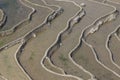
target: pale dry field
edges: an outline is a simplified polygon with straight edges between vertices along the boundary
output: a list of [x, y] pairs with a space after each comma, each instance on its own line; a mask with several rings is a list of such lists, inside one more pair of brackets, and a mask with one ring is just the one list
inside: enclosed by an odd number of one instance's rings
[[9, 80], [29, 80], [27, 77], [21, 70], [17, 64], [15, 60], [15, 56], [14, 58], [16, 52], [20, 45], [21, 44], [17, 44], [7, 49], [0, 52], [0, 68], [1, 66], [0, 70], [0, 74]]
[[[113, 6], [117, 9], [118, 13], [117, 18], [114, 20], [110, 22], [103, 24], [100, 27], [97, 31], [87, 36], [84, 36], [93, 26], [91, 26], [85, 30], [85, 34], [83, 36], [82, 41], [80, 45], [75, 50], [72, 54], [71, 57], [74, 62], [85, 69], [87, 71], [94, 75], [97, 80], [120, 80], [120, 69], [112, 63], [116, 63], [119, 67], [120, 66], [119, 51], [120, 42], [113, 34], [111, 37], [109, 42], [109, 46], [113, 56], [113, 62], [111, 61], [111, 57], [106, 47], [106, 42], [108, 35], [118, 27], [120, 19], [120, 4], [114, 3], [107, 1], [106, 1], [102, 5], [103, 1], [104, 0], [67, 0], [67, 2], [63, 1], [49, 0], [22, 0], [23, 3], [30, 7], [35, 8], [36, 12], [31, 16], [31, 20], [28, 21], [19, 26], [17, 30], [12, 34], [8, 35], [9, 36], [0, 37], [0, 47], [1, 47], [6, 44], [23, 36], [30, 31], [41, 25], [44, 21], [47, 16], [54, 10], [58, 9], [59, 8], [55, 6], [59, 6], [64, 9], [63, 13], [58, 16], [50, 23], [52, 24], [46, 24], [28, 41], [27, 41], [25, 46], [21, 53], [17, 56], [20, 63], [20, 65], [25, 71], [32, 79], [33, 80], [79, 80], [72, 77], [66, 77], [67, 75], [71, 75], [75, 77], [81, 78], [84, 80], [88, 80], [92, 77], [87, 73], [82, 70], [82, 69], [77, 67], [71, 60], [69, 56], [70, 51], [75, 48], [78, 44], [80, 39], [80, 35], [82, 35], [82, 30], [87, 27], [91, 24], [97, 19], [115, 10], [112, 6]], [[17, 44], [13, 46], [0, 52], [0, 68], [0, 76], [0, 80], [4, 80], [1, 77], [2, 76], [3, 76], [9, 80], [28, 80], [27, 76], [26, 76], [17, 64], [15, 60], [15, 53], [18, 48], [21, 44]], [[17, 23], [26, 18], [27, 18], [28, 14], [32, 11], [31, 9], [24, 6], [18, 1], [20, 0], [14, 0], [8, 1], [8, 3], [5, 3], [6, 1], [8, 0], [3, 0], [5, 1], [0, 1], [0, 7], [2, 7], [5, 11], [8, 17], [8, 22], [4, 25], [2, 30], [4, 30], [8, 29], [12, 27]], [[63, 33], [61, 41], [63, 43], [55, 50], [51, 50], [51, 54], [50, 59], [53, 62], [51, 63], [45, 58], [44, 57], [46, 50], [55, 42], [59, 33], [64, 30], [67, 26], [68, 20], [76, 14], [80, 9], [78, 6], [82, 6], [81, 5], [85, 6], [81, 8], [83, 8], [85, 12], [85, 16], [82, 18], [80, 22], [74, 25], [71, 29], [72, 29], [70, 33], [68, 31], [64, 33]], [[96, 53], [94, 54], [91, 49], [86, 43], [90, 44], [94, 48]], [[65, 72], [64, 77], [56, 74], [62, 74], [62, 71], [58, 68], [62, 68]], [[104, 64], [104, 66], [99, 63], [96, 59], [95, 55], [96, 55], [100, 62]], [[117, 35], [118, 33], [118, 37], [120, 37], [120, 30], [118, 30]], [[40, 60], [43, 60], [43, 57], [45, 60], [42, 65]], [[74, 1], [74, 2], [79, 5], [77, 6], [72, 2], [68, 2], [70, 1]], [[110, 0], [112, 1], [119, 2], [119, 0]], [[117, 74], [119, 75], [118, 76], [113, 73], [113, 70]], [[49, 54], [45, 56], [48, 58], [50, 54]], [[54, 74], [49, 71], [55, 72], [55, 74]], [[44, 70], [46, 69], [43, 67], [45, 67], [49, 70]], [[93, 1], [97, 1], [98, 2], [93, 2]], [[6, 5], [4, 5], [3, 6], [4, 2]], [[55, 68], [54, 66], [59, 67]], [[1, 18], [1, 14], [0, 12], [0, 16]], [[45, 1], [46, 3], [42, 2]], [[109, 68], [110, 70], [106, 69]], [[9, 6], [5, 6], [8, 5], [9, 4]], [[82, 4], [84, 3], [85, 5]], [[49, 7], [47, 8], [44, 7]], [[52, 9], [51, 11], [50, 8]]]
[[[37, 3], [37, 4], [46, 6], [51, 8], [55, 10], [58, 8], [54, 6], [54, 3], [53, 5], [49, 5], [49, 3], [52, 1], [50, 0], [29, 0], [30, 2]], [[45, 1], [48, 5], [47, 5], [42, 1]]]
[[92, 1], [102, 2], [106, 0], [104, 0], [94, 0]]
[[109, 0], [117, 3], [120, 3], [120, 0]]
[[110, 49], [113, 55], [113, 58], [114, 62], [120, 66], [120, 42], [114, 34], [113, 34], [110, 39], [109, 44]]
[[3, 18], [3, 13], [1, 8], [0, 11], [0, 22]]
[[[92, 34], [91, 34], [85, 38], [87, 43], [91, 44], [95, 50], [97, 55], [98, 55], [99, 59], [103, 64], [119, 74], [120, 74], [120, 72], [119, 68], [118, 68], [112, 63], [110, 58], [110, 54], [107, 49], [106, 46], [106, 44], [107, 36], [119, 26], [120, 16], [119, 14], [116, 19], [116, 20], [113, 21], [102, 25], [99, 29], [99, 30]], [[112, 3], [108, 2], [106, 3], [114, 5], [117, 9], [119, 12], [120, 10], [119, 5]]]
[[72, 57], [75, 61], [76, 62], [80, 65], [84, 67], [85, 69], [89, 71], [94, 75], [95, 75], [98, 80], [119, 80], [119, 78], [115, 75], [106, 69], [97, 62], [93, 53], [90, 47], [88, 47], [82, 40], [81, 46], [73, 53]]
[[[114, 9], [107, 6], [102, 5], [94, 3], [95, 2], [85, 1], [78, 1], [77, 3], [80, 5], [81, 2], [83, 2], [88, 6], [84, 7], [84, 9], [86, 13], [84, 17], [83, 17], [79, 23], [74, 26], [71, 33], [69, 34], [65, 33], [67, 34], [63, 34], [63, 36], [66, 35], [66, 37], [63, 41], [62, 39], [62, 46], [55, 51], [51, 57], [52, 62], [57, 66], [63, 68], [67, 74], [71, 74], [76, 76], [81, 77], [86, 80], [90, 78], [90, 75], [86, 74], [88, 73], [83, 72], [83, 70], [75, 66], [71, 61], [68, 56], [70, 51], [78, 44], [80, 35], [81, 35], [83, 29], [89, 25], [92, 24], [93, 20], [94, 22], [95, 20], [103, 15], [104, 15], [112, 11]], [[101, 13], [97, 14], [93, 12], [90, 11], [93, 10], [97, 12], [103, 10]], [[93, 7], [97, 5], [98, 7], [95, 8]], [[91, 16], [95, 16], [93, 17], [91, 19]], [[94, 6], [92, 6], [93, 4]]]
[[[24, 51], [23, 52], [20, 57], [20, 61], [23, 66], [25, 69], [30, 75], [35, 80], [49, 80], [47, 79], [52, 80], [54, 79], [59, 80], [70, 80], [68, 79], [72, 80], [74, 78], [67, 78], [59, 76], [52, 74], [44, 69], [41, 65], [40, 62], [44, 55], [46, 50], [55, 40], [59, 32], [65, 28], [67, 24], [68, 19], [73, 16], [74, 16], [74, 14], [80, 9], [71, 3], [64, 2], [60, 2], [52, 1], [52, 4], [61, 5], [64, 10], [64, 12], [52, 22], [51, 26], [46, 25], [43, 27], [47, 27], [49, 28], [43, 31], [45, 32], [39, 33], [38, 33], [36, 38], [30, 40], [25, 47]], [[32, 59], [31, 61], [30, 58], [32, 54], [34, 54], [33, 58]], [[70, 6], [72, 9], [72, 10], [69, 8]]]
[[4, 79], [0, 77], [0, 80], [4, 80]]
[[44, 61], [44, 65], [45, 65], [47, 69], [48, 67], [48, 69], [60, 74], [63, 74], [62, 70], [59, 69], [54, 66], [52, 66], [52, 65], [48, 59], [45, 59]]
[[36, 6], [32, 5], [24, 0], [22, 0], [24, 3], [30, 6], [35, 8], [36, 9], [36, 13], [34, 15], [33, 13], [32, 20], [25, 24], [18, 26], [20, 27], [16, 30], [18, 31], [16, 31], [12, 34], [8, 36], [0, 37], [1, 38], [0, 41], [0, 47], [10, 42], [19, 38], [20, 37], [24, 36], [25, 34], [33, 29], [38, 26], [42, 23], [43, 23], [43, 22], [48, 15], [51, 11], [50, 10], [43, 7]]

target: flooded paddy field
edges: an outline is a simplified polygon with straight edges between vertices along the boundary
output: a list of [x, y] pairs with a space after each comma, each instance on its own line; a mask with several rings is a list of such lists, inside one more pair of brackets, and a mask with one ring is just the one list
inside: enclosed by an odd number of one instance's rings
[[0, 7], [4, 12], [7, 17], [7, 19], [5, 23], [2, 27], [1, 31], [7, 30], [13, 27], [20, 22], [28, 17], [28, 15], [31, 11], [32, 10], [21, 3], [21, 0], [0, 0]]

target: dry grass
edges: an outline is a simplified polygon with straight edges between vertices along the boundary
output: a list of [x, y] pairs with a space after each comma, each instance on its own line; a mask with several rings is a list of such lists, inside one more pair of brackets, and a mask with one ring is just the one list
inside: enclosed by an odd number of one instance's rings
[[120, 51], [120, 42], [115, 35], [112, 35], [110, 40], [109, 45], [111, 51], [113, 55], [113, 58], [116, 64], [117, 63], [119, 66], [120, 64], [120, 55], [119, 57], [120, 53], [119, 55]]
[[28, 80], [28, 78], [26, 76], [21, 70], [17, 64], [14, 57], [16, 51], [20, 45], [21, 44], [16, 44], [16, 45], [9, 48], [0, 52], [0, 68], [1, 66], [0, 70], [0, 74], [9, 80]]
[[49, 59], [45, 59], [44, 64], [47, 68], [53, 71], [58, 73], [63, 74], [61, 70], [52, 66], [48, 60]]
[[2, 37], [0, 37], [0, 43], [4, 43], [0, 45], [0, 47], [18, 38], [23, 36], [24, 35], [32, 29], [40, 25], [45, 19], [45, 18], [48, 14], [48, 13], [52, 12], [51, 11], [45, 8], [41, 7], [37, 7], [29, 4], [23, 0], [27, 5], [33, 6], [36, 10], [37, 12], [32, 16], [32, 20], [26, 24], [20, 26], [17, 30], [17, 31], [12, 34], [8, 36]]
[[109, 0], [115, 2], [120, 3], [120, 0]]
[[[31, 2], [36, 3], [42, 5], [47, 6], [51, 8], [55, 10], [58, 8], [55, 6], [50, 5], [50, 7], [49, 5], [45, 5], [43, 1], [41, 0], [28, 0]], [[47, 4], [51, 1], [45, 0], [44, 0]], [[47, 3], [47, 1], [48, 1], [48, 2]]]
[[[98, 31], [92, 34], [87, 37], [86, 36], [86, 41], [94, 47], [98, 56], [100, 61], [108, 67], [113, 70], [119, 74], [120, 74], [120, 70], [111, 62], [110, 58], [110, 54], [106, 48], [105, 44], [106, 45], [107, 36], [108, 36], [112, 31], [116, 29], [116, 28], [119, 24], [120, 19], [120, 15], [118, 15], [115, 21], [107, 23], [108, 24], [103, 24]], [[114, 4], [112, 3], [108, 3], [113, 5], [118, 8], [117, 9], [119, 12], [120, 10], [119, 5]]]
[[[53, 74], [45, 70], [40, 63], [41, 60], [45, 54], [45, 52], [50, 45], [55, 41], [58, 34], [58, 33], [66, 27], [68, 19], [75, 15], [75, 13], [80, 9], [71, 3], [65, 2], [60, 2], [52, 0], [44, 0], [49, 4], [53, 4], [61, 6], [64, 10], [64, 12], [59, 16], [49, 25], [48, 24], [44, 25], [43, 31], [36, 33], [37, 37], [33, 38], [27, 42], [27, 43], [23, 51], [19, 57], [21, 65], [23, 66], [25, 70], [30, 76], [34, 80], [76, 80], [75, 78], [69, 77], [64, 77]], [[72, 75], [77, 76], [84, 79], [84, 80], [88, 80], [90, 77], [90, 75], [86, 73], [81, 69], [80, 69], [76, 66], [71, 61], [68, 56], [69, 52], [78, 44], [79, 36], [80, 36], [83, 29], [90, 24], [99, 17], [104, 15], [113, 10], [113, 8], [96, 3], [91, 2], [93, 1], [81, 0], [72, 0], [74, 1], [80, 5], [81, 3], [85, 3], [87, 7], [84, 7], [86, 14], [83, 18], [80, 23], [76, 24], [73, 28], [71, 33], [70, 34], [64, 33], [65, 37], [63, 41], [62, 42], [62, 46], [56, 51], [54, 53], [51, 57], [51, 59], [55, 65], [65, 70], [66, 73]], [[72, 57], [75, 61], [77, 63], [93, 74], [99, 80], [119, 80], [119, 78], [115, 75], [106, 69], [95, 60], [95, 57], [93, 53], [89, 47], [83, 42], [82, 43], [78, 49], [72, 54]], [[113, 65], [110, 61], [109, 54], [105, 46], [107, 37], [109, 33], [113, 31], [118, 25], [120, 20], [120, 16], [118, 16], [116, 20], [110, 23], [105, 24], [96, 32], [86, 37], [85, 38], [87, 43], [91, 44], [95, 49], [100, 60], [103, 63], [108, 67], [120, 74], [120, 70]], [[28, 79], [23, 73], [18, 66], [15, 61], [14, 56], [15, 53], [20, 44], [16, 44], [16, 45], [9, 48], [0, 52], [0, 67], [2, 67], [0, 70], [0, 74], [9, 79], [10, 80], [28, 80]], [[23, 2], [30, 6], [34, 7], [36, 9], [36, 13], [32, 16], [32, 20], [22, 25], [12, 34], [8, 36], [2, 37], [0, 37], [0, 47], [18, 38], [23, 36], [28, 32], [34, 28], [39, 25], [44, 21], [46, 17], [51, 11], [45, 8], [36, 6], [30, 4], [24, 0], [23, 1]], [[6, 30], [7, 29], [14, 25], [27, 16], [30, 11], [29, 9], [22, 6], [22, 7], [18, 9], [14, 8], [12, 12], [11, 12], [6, 9], [7, 10], [11, 20], [12, 15], [16, 13], [19, 13], [14, 16], [19, 16], [14, 18], [9, 22], [9, 18], [7, 24], [5, 24], [5, 26], [2, 30]], [[112, 36], [110, 42], [110, 48], [114, 54], [114, 61], [118, 64], [120, 64], [119, 61], [119, 54], [118, 56], [120, 42], [119, 44], [118, 40], [114, 37], [116, 36]], [[46, 59], [43, 65], [47, 68], [55, 72], [60, 73], [61, 73], [61, 71], [57, 69], [50, 65], [50, 64]], [[29, 0], [33, 3], [34, 3], [42, 5], [46, 5], [40, 0]], [[119, 12], [120, 10], [120, 6], [113, 3], [107, 2], [107, 3], [116, 6]], [[58, 8], [54, 6], [53, 6], [47, 6], [55, 10]], [[17, 1], [18, 7], [22, 5], [18, 2]], [[95, 0], [100, 2], [103, 0]], [[25, 15], [22, 18], [21, 15]], [[16, 5], [14, 5], [10, 7], [16, 6]], [[100, 12], [98, 13], [93, 13], [95, 12]], [[6, 26], [6, 25], [9, 25], [10, 27]], [[26, 10], [25, 12], [22, 10]], [[92, 26], [88, 29], [89, 30]], [[2, 80], [1, 77], [0, 80]]]
[[3, 13], [1, 8], [0, 10], [0, 21], [1, 21], [3, 17]]
[[5, 80], [2, 78], [0, 78], [0, 80]]
[[[33, 79], [38, 80], [49, 80], [47, 79], [52, 80], [54, 79], [59, 80], [67, 80], [71, 79], [71, 80], [74, 78], [67, 78], [54, 75], [48, 72], [41, 66], [40, 62], [42, 58], [43, 57], [46, 50], [55, 40], [59, 32], [65, 28], [67, 23], [68, 19], [74, 15], [77, 11], [78, 10], [80, 9], [78, 8], [74, 5], [72, 3], [58, 2], [60, 3], [56, 2], [52, 2], [52, 4], [57, 4], [63, 7], [64, 8], [64, 12], [52, 22], [51, 26], [47, 26], [47, 25], [43, 27], [47, 27], [49, 28], [42, 33], [37, 34], [37, 37], [29, 41], [20, 57], [20, 60], [23, 65], [23, 66], [26, 70], [32, 77]], [[32, 52], [34, 52], [34, 58], [31, 60], [29, 60], [31, 53]], [[71, 6], [72, 10], [68, 7]]]
[[94, 75], [95, 75], [98, 80], [119, 80], [119, 78], [117, 77], [109, 71], [102, 66], [96, 61], [92, 51], [90, 48], [91, 47], [88, 47], [83, 41], [80, 47], [77, 51], [73, 53], [73, 58], [75, 61], [76, 62], [80, 65], [84, 67], [85, 69], [89, 71]]
[[92, 1], [96, 1], [101, 2], [105, 0], [94, 0]]
[[[57, 49], [59, 50], [55, 51], [51, 58], [51, 59], [54, 63], [56, 65], [64, 69], [67, 74], [71, 74], [76, 76], [81, 77], [86, 80], [90, 78], [90, 76], [86, 73], [84, 72], [73, 64], [69, 58], [68, 55], [71, 50], [78, 44], [79, 40], [79, 36], [81, 35], [82, 31], [85, 27], [89, 25], [99, 17], [102, 17], [100, 16], [107, 14], [105, 13], [109, 13], [112, 9], [111, 9], [108, 7], [101, 5], [96, 4], [97, 6], [99, 6], [94, 9], [94, 7], [94, 6], [91, 5], [95, 5], [95, 3], [92, 3], [88, 1], [87, 4], [87, 5], [84, 9], [86, 12], [86, 14], [83, 18], [80, 23], [76, 24], [73, 28], [72, 33], [68, 34], [67, 35], [66, 37], [62, 42], [63, 45], [59, 48]], [[102, 10], [104, 11], [101, 13], [98, 13], [96, 16], [96, 13], [92, 12], [91, 13], [91, 8], [92, 10], [93, 8], [96, 12], [98, 12]], [[103, 8], [101, 7], [106, 7], [104, 8], [106, 10], [103, 10]], [[86, 1], [83, 1], [83, 3], [86, 3]], [[91, 19], [91, 16], [95, 16], [93, 17]], [[80, 3], [79, 0], [78, 3]]]

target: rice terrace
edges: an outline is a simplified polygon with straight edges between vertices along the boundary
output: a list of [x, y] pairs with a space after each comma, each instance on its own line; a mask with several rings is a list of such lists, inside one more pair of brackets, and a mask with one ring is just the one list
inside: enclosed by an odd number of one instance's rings
[[120, 80], [120, 0], [0, 0], [0, 80]]

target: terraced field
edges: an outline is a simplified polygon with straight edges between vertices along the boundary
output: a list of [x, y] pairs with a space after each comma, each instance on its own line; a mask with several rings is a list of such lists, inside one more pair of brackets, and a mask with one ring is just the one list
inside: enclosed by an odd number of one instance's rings
[[120, 80], [120, 53], [119, 55], [120, 49], [120, 22], [119, 24], [120, 18], [120, 5], [119, 0], [0, 0], [0, 80]]
[[31, 10], [22, 3], [21, 4], [21, 0], [10, 0], [12, 1], [8, 0], [1, 0], [0, 3], [0, 7], [4, 12], [4, 13], [7, 17], [5, 23], [1, 28], [1, 31], [4, 31], [9, 29], [13, 27], [13, 26], [17, 26], [17, 24], [20, 24], [21, 20], [23, 23], [23, 20], [27, 18], [29, 13], [30, 13]]
[[[15, 58], [14, 58], [16, 54], [17, 49], [19, 48], [20, 44], [16, 44], [16, 45], [11, 47], [8, 49], [2, 51], [0, 55], [0, 62], [1, 60], [0, 64], [2, 68], [1, 67], [0, 72], [3, 72], [0, 74], [5, 76], [4, 77], [10, 80], [22, 80], [20, 79], [24, 80], [28, 80], [27, 76], [25, 76], [23, 72], [21, 70], [16, 63]], [[16, 73], [17, 71], [17, 75]]]
[[3, 17], [3, 10], [0, 9], [0, 21], [2, 21]]

